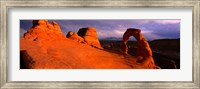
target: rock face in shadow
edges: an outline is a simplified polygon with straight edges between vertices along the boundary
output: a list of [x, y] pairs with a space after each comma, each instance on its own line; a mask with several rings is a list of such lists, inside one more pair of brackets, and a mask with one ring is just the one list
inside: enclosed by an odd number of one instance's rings
[[146, 66], [154, 68], [160, 68], [156, 66], [153, 59], [152, 55], [152, 51], [147, 41], [143, 36], [140, 29], [132, 28], [128, 28], [130, 29], [127, 29], [123, 36], [123, 42], [122, 40], [121, 50], [124, 54], [128, 54], [128, 46], [126, 44], [128, 41], [129, 37], [131, 37], [132, 36], [136, 38], [137, 42], [137, 46], [136, 55], [138, 58], [138, 60], [137, 61], [141, 63], [145, 66]]
[[33, 58], [28, 54], [26, 50], [21, 50], [20, 53], [20, 69], [23, 69], [32, 68], [33, 65], [34, 67], [35, 61], [33, 61]]
[[158, 40], [150, 41], [150, 43], [149, 43], [151, 47], [154, 52], [153, 53], [154, 60], [161, 68], [166, 69], [171, 69], [169, 68], [174, 69], [180, 69], [180, 39], [162, 39]]

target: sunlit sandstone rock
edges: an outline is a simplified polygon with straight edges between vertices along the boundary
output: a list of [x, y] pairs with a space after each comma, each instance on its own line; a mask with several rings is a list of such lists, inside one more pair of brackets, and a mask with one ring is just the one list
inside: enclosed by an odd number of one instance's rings
[[84, 39], [82, 37], [78, 36], [79, 35], [75, 32], [69, 31], [67, 35], [65, 36], [68, 38], [81, 43], [84, 43]]
[[102, 48], [99, 41], [97, 34], [96, 29], [92, 27], [87, 27], [89, 28], [83, 28], [79, 29], [78, 33], [77, 34], [84, 39], [85, 42], [93, 47]]
[[65, 37], [61, 30], [59, 26], [56, 22], [49, 23], [48, 20], [33, 20], [33, 25], [24, 35], [24, 37], [25, 39], [34, 40], [34, 41], [40, 39], [46, 39], [50, 40], [59, 39], [64, 39]]
[[137, 46], [136, 55], [138, 58], [138, 62], [139, 62], [146, 66], [154, 68], [159, 68], [155, 65], [152, 55], [152, 51], [147, 41], [142, 34], [140, 29], [132, 28], [128, 28], [130, 29], [127, 29], [123, 36], [123, 40], [121, 46], [121, 50], [124, 54], [128, 54], [128, 46], [126, 44], [128, 41], [129, 37], [134, 36], [137, 41]]
[[66, 36], [68, 38], [78, 42], [84, 43], [96, 48], [102, 48], [99, 41], [97, 34], [96, 29], [92, 27], [89, 27], [85, 28], [80, 28], [78, 32], [78, 33], [70, 31], [68, 33]]

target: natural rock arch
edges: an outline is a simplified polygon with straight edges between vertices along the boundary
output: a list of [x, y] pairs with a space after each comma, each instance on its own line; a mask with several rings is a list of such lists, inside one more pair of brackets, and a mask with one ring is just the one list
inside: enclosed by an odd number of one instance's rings
[[121, 51], [126, 54], [128, 54], [128, 46], [125, 44], [127, 43], [129, 38], [132, 36], [137, 40], [137, 45], [136, 56], [140, 58], [141, 59], [136, 60], [141, 63], [145, 66], [146, 66], [150, 68], [159, 68], [159, 67], [155, 65], [152, 55], [152, 51], [147, 41], [143, 36], [140, 29], [132, 28], [128, 28], [130, 29], [127, 29], [123, 36], [123, 39], [121, 47]]
[[133, 36], [137, 41], [137, 47], [138, 47], [136, 52], [136, 56], [152, 56], [152, 52], [150, 47], [147, 41], [143, 36], [140, 29], [132, 28], [131, 28], [127, 29], [128, 30], [124, 33], [123, 37], [122, 46], [121, 44], [121, 49], [125, 54], [129, 54], [127, 53], [128, 51], [128, 46], [126, 44], [131, 36]]

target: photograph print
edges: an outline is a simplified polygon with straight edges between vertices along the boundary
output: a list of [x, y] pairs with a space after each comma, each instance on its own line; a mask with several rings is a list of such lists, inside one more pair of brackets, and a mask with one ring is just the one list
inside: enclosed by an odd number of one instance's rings
[[20, 20], [20, 61], [20, 69], [180, 69], [180, 24], [181, 20], [177, 19], [128, 19], [120, 20], [116, 19], [106, 20], [97, 20], [93, 19], [85, 20], [66, 20], [41, 19], [37, 20]]

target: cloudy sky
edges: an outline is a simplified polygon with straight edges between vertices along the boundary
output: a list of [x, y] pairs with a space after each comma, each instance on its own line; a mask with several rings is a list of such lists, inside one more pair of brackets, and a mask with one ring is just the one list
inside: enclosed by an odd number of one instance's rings
[[[180, 20], [49, 20], [49, 22], [55, 21], [56, 22], [59, 24], [64, 34], [66, 35], [68, 31], [71, 31], [78, 32], [79, 29], [85, 27], [96, 27], [98, 36], [100, 39], [112, 37], [121, 38], [128, 27], [129, 28], [138, 28], [142, 29], [142, 32], [145, 37], [147, 40], [162, 39], [173, 39], [180, 38]], [[32, 20], [20, 20], [20, 36], [24, 36], [23, 35], [32, 25]]]

